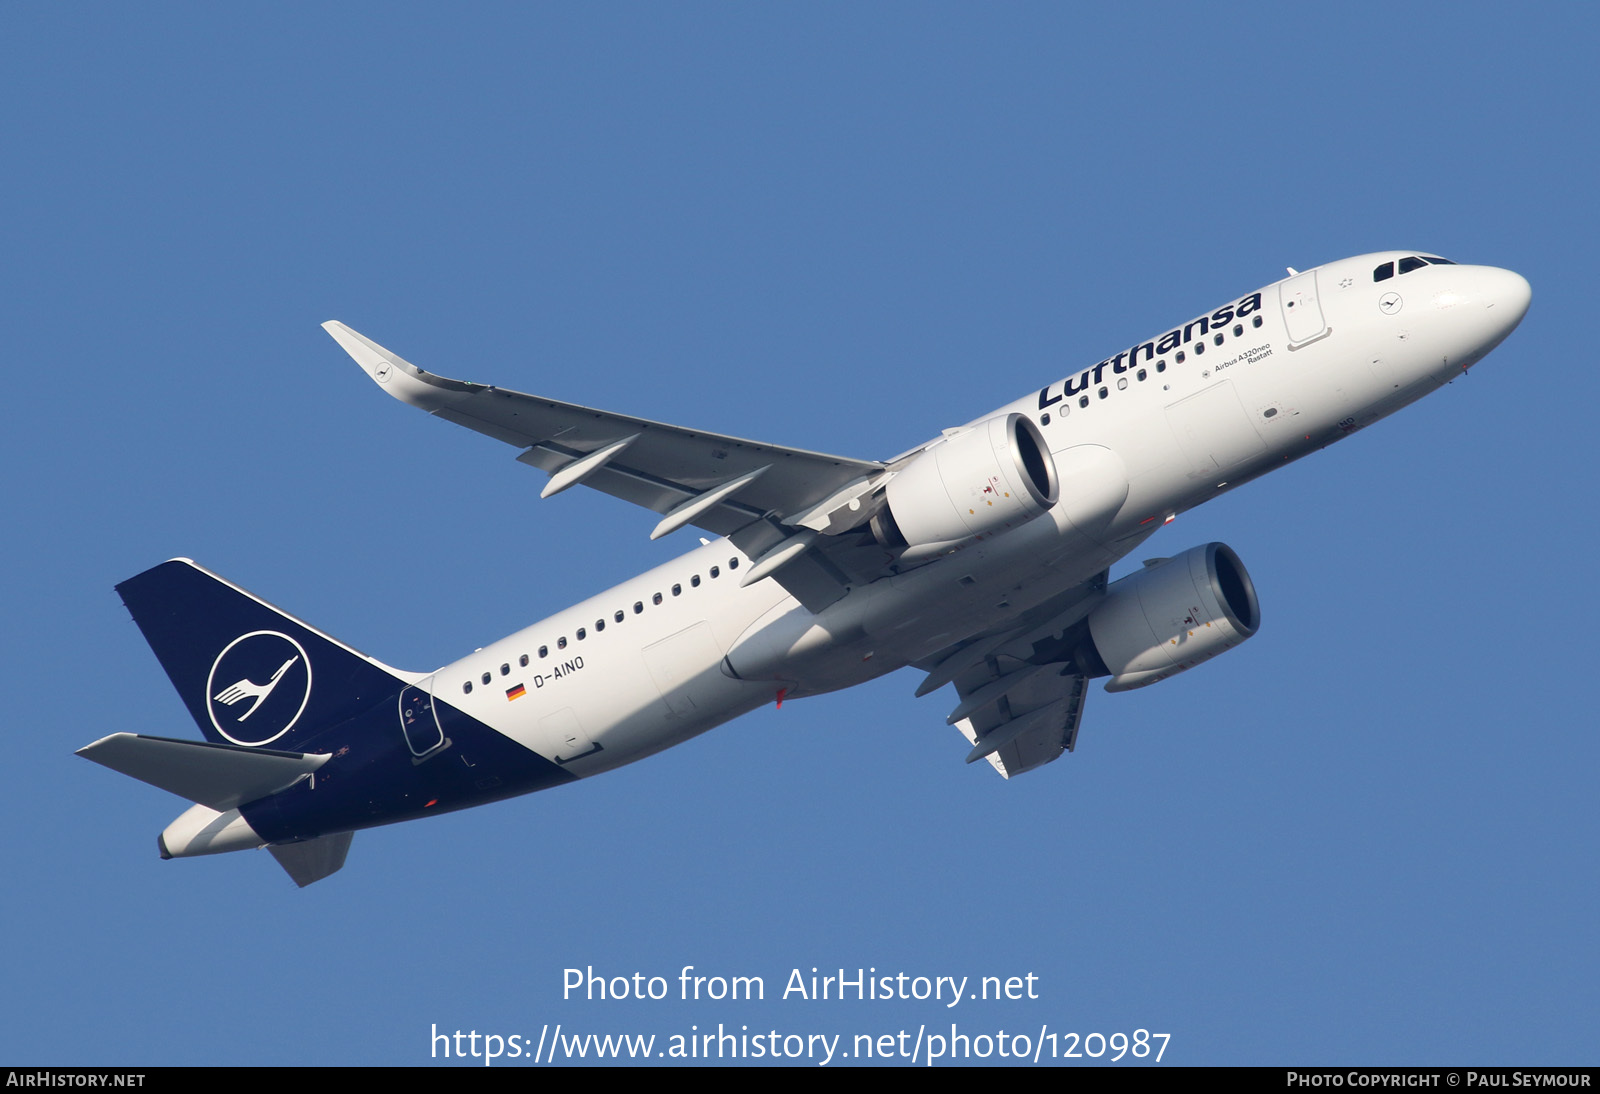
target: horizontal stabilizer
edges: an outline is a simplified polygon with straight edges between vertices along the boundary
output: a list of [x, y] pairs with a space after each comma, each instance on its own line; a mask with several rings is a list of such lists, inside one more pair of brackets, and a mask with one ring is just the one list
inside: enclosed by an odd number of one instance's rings
[[325, 835], [305, 842], [269, 846], [268, 850], [299, 887], [303, 888], [336, 872], [343, 867], [354, 834], [350, 831]]
[[80, 756], [184, 798], [223, 812], [281, 791], [322, 766], [331, 757], [327, 754], [306, 754], [155, 737], [123, 732], [108, 736], [76, 751]]

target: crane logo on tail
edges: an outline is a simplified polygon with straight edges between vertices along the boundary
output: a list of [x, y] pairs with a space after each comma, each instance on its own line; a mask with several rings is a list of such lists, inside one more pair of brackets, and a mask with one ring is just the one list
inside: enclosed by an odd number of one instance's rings
[[244, 746], [263, 746], [283, 736], [296, 724], [308, 704], [311, 688], [310, 664], [304, 648], [291, 637], [276, 631], [254, 631], [236, 638], [225, 647], [212, 664], [206, 687], [211, 723], [226, 740]]

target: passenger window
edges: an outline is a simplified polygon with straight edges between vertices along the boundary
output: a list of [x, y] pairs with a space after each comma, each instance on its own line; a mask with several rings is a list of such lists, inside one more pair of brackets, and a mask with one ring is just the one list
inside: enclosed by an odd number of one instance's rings
[[1140, 382], [1147, 380], [1147, 371], [1142, 368], [1137, 371], [1137, 377]]
[[1186, 359], [1186, 355], [1184, 351], [1180, 350], [1175, 355], [1175, 363], [1179, 364], [1184, 363]]
[[653, 595], [652, 603], [659, 606], [663, 601], [663, 595], [658, 592]]
[[1395, 267], [1393, 261], [1379, 266], [1373, 271], [1373, 278], [1374, 282], [1380, 282], [1388, 279], [1394, 276]]
[[1252, 326], [1255, 328], [1261, 328], [1263, 321], [1260, 316], [1255, 316], [1252, 321]]
[[1108, 394], [1108, 389], [1103, 386], [1098, 389], [1098, 397], [1102, 399], [1106, 398]]
[[566, 649], [568, 642], [567, 637], [563, 636], [558, 639], [557, 646], [558, 649]]
[[738, 559], [736, 558], [730, 558], [728, 565], [730, 570], [738, 568]]
[[1050, 424], [1051, 418], [1048, 413], [1045, 413], [1040, 416], [1040, 425], [1046, 426]]
[[1156, 371], [1159, 373], [1165, 372], [1166, 364], [1163, 358], [1157, 361], [1156, 366]]
[[1428, 264], [1422, 259], [1417, 257], [1408, 257], [1399, 261], [1399, 273], [1402, 275], [1424, 267]]
[[696, 574], [691, 576], [691, 587], [698, 587], [701, 583], [700, 575]]
[[492, 677], [490, 672], [484, 672], [481, 678], [483, 685], [488, 685], [491, 681]]
[[1089, 398], [1087, 394], [1080, 397], [1079, 402], [1080, 408], [1086, 408], [1089, 404]]
[[538, 651], [538, 656], [542, 659], [548, 657], [548, 646], [541, 645]]
[[712, 566], [709, 571], [709, 576], [713, 579], [717, 578], [721, 572], [718, 566]]
[[529, 662], [529, 655], [524, 654], [519, 657], [519, 664], [522, 668], [528, 666]]
[[1217, 332], [1213, 337], [1214, 345], [1221, 346], [1224, 342], [1224, 334], [1221, 332]]
[[500, 672], [502, 676], [509, 675], [510, 669], [509, 663], [503, 663], [500, 668]]
[[1118, 390], [1125, 390], [1129, 384], [1126, 377], [1118, 378], [1117, 385]]
[[1243, 335], [1243, 329], [1242, 325], [1236, 324], [1233, 329], [1233, 333], [1236, 338]]
[[625, 613], [621, 610], [614, 611], [614, 621], [618, 623], [622, 622], [625, 617]]
[[633, 609], [634, 614], [641, 614], [644, 609], [643, 602], [635, 602]]
[[605, 620], [602, 618], [596, 620], [595, 629], [597, 633], [603, 631], [605, 627]]
[[463, 686], [463, 692], [466, 694], [470, 694], [473, 689], [473, 685], [471, 681], [466, 681]]
[[674, 584], [671, 588], [671, 592], [674, 597], [681, 595], [682, 588], [680, 584]]
[[1202, 341], [1198, 341], [1194, 343], [1194, 351], [1197, 356], [1203, 354], [1205, 351], [1205, 343]]
[[577, 629], [576, 638], [580, 641], [586, 639], [586, 629], [581, 627]]

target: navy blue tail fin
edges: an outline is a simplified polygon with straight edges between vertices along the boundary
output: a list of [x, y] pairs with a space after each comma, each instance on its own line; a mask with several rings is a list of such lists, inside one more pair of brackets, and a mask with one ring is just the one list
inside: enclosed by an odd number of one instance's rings
[[117, 585], [117, 590], [207, 740], [217, 743], [308, 751], [317, 736], [384, 701], [393, 702], [410, 677], [351, 649], [186, 559], [173, 559]]

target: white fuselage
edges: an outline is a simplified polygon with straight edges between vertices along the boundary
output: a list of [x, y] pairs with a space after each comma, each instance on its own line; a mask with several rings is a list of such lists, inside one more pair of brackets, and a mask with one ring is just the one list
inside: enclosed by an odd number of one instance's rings
[[[739, 587], [751, 561], [725, 539], [713, 542], [447, 665], [430, 677], [434, 694], [578, 776], [593, 775], [671, 746], [770, 701], [841, 689], [897, 669], [1007, 621], [1106, 570], [1177, 513], [1341, 438], [1438, 388], [1489, 352], [1518, 323], [1529, 301], [1526, 281], [1492, 266], [1431, 265], [1377, 281], [1374, 270], [1409, 253], [1391, 252], [1348, 259], [1300, 273], [1139, 343], [976, 420], [1017, 412], [1039, 424], [1060, 472], [1060, 502], [1040, 517], [915, 568], [855, 589], [822, 612], [810, 613], [772, 579]], [[1122, 484], [1108, 498], [1102, 483]]]

